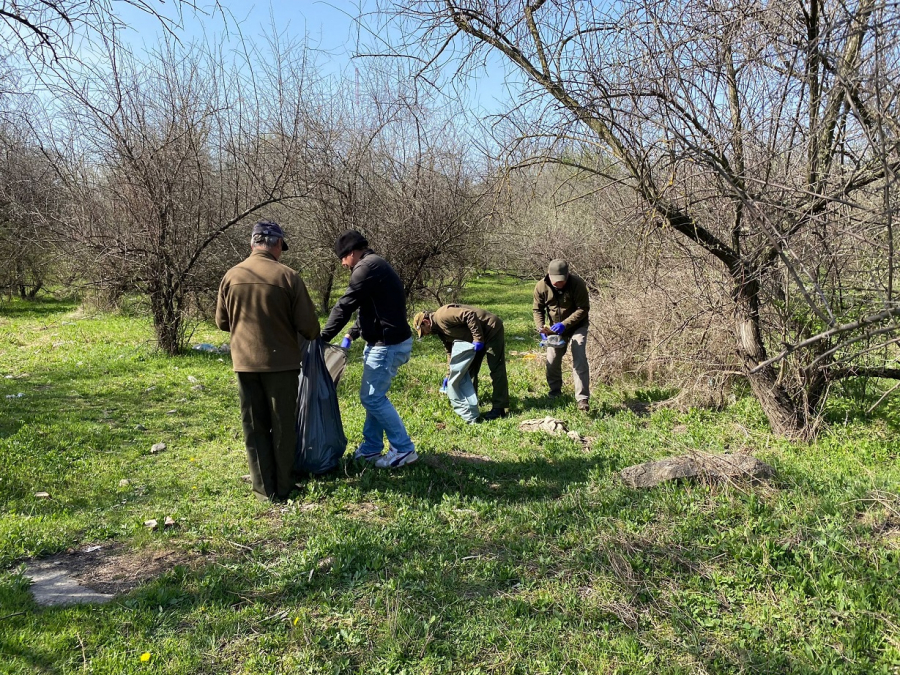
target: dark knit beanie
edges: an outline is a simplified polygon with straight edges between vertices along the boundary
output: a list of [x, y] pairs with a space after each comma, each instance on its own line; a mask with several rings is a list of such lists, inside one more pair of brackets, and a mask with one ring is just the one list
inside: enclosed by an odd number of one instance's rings
[[355, 230], [347, 230], [337, 238], [334, 247], [335, 253], [340, 260], [355, 250], [363, 250], [368, 248], [368, 241], [361, 233]]

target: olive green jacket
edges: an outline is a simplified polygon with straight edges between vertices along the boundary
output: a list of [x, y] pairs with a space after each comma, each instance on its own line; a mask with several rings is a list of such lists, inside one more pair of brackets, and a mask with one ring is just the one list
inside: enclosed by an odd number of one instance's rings
[[583, 279], [574, 274], [570, 273], [566, 284], [562, 290], [555, 289], [550, 281], [549, 276], [546, 276], [536, 284], [533, 296], [533, 313], [535, 325], [539, 331], [545, 325], [551, 326], [562, 321], [565, 327], [564, 335], [570, 335], [576, 329], [588, 324], [588, 317], [590, 306], [588, 289]]
[[453, 342], [459, 340], [470, 342], [481, 342], [486, 345], [491, 342], [494, 338], [503, 334], [503, 322], [498, 316], [479, 308], [457, 304], [448, 304], [437, 309], [431, 314], [432, 332], [440, 338], [449, 354], [452, 350]]
[[226, 272], [220, 285], [217, 302], [216, 321], [219, 328], [232, 334], [230, 343], [234, 372], [276, 372], [299, 369], [302, 361], [300, 335], [307, 339], [316, 339], [321, 332], [314, 306], [303, 281], [294, 270], [278, 262], [267, 250], [255, 249], [248, 258]]

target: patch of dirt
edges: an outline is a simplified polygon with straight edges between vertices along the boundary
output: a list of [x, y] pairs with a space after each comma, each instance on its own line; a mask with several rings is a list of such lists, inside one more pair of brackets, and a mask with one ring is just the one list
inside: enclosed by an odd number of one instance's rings
[[345, 505], [343, 510], [352, 517], [373, 521], [385, 521], [386, 517], [384, 516], [380, 507], [376, 504], [372, 502], [362, 502], [358, 503], [349, 503]]
[[158, 550], [144, 549], [135, 551], [129, 550], [118, 544], [87, 545], [78, 550], [42, 559], [42, 563], [57, 565], [65, 570], [80, 584], [99, 593], [110, 594], [119, 594], [128, 592], [142, 583], [158, 576], [179, 565], [191, 566], [201, 559], [200, 555], [176, 550]]
[[639, 417], [645, 417], [650, 415], [652, 408], [651, 404], [635, 399], [631, 399], [624, 401], [623, 406]]
[[873, 533], [888, 542], [893, 542], [900, 543], [900, 518], [890, 517], [880, 523], [876, 524], [873, 528]]

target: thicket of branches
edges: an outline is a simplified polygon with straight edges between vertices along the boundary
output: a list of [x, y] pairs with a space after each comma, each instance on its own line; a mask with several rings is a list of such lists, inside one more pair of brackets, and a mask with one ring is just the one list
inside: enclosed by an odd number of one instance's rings
[[113, 38], [94, 46], [93, 59], [43, 62], [33, 82], [34, 92], [15, 91], [8, 96], [1, 135], [0, 254], [11, 263], [0, 281], [10, 294], [31, 295], [65, 270], [52, 262], [62, 255], [69, 263], [66, 276], [112, 304], [128, 293], [146, 297], [160, 348], [174, 354], [184, 347], [191, 313], [208, 305], [224, 271], [247, 254], [249, 225], [261, 218], [277, 218], [289, 233], [292, 246], [287, 262], [297, 264], [327, 311], [339, 264], [331, 248], [338, 233], [350, 227], [361, 229], [396, 266], [410, 294], [462, 283], [469, 265], [467, 252], [477, 246], [474, 183], [461, 149], [447, 142], [454, 132], [448, 114], [428, 109], [408, 91], [370, 90], [369, 85], [322, 78], [307, 45], [275, 35], [266, 45], [184, 44], [167, 34], [154, 51], [138, 57]]
[[396, 54], [419, 59], [421, 77], [434, 80], [444, 65], [459, 73], [484, 62], [488, 54], [501, 58], [528, 81], [521, 100], [504, 118], [516, 134], [502, 139], [512, 165], [557, 162], [630, 190], [643, 210], [640, 226], [653, 222], [683, 252], [680, 262], [702, 270], [701, 278], [722, 279], [728, 289], [731, 350], [775, 431], [788, 436], [809, 436], [832, 382], [861, 375], [897, 376], [891, 346], [898, 335], [894, 220], [898, 153], [900, 65], [897, 7], [881, 0], [861, 0], [851, 3], [810, 0], [799, 3], [689, 3], [673, 0], [628, 0], [610, 5], [573, 0], [496, 3], [483, 0], [384, 3], [408, 41], [397, 46]]

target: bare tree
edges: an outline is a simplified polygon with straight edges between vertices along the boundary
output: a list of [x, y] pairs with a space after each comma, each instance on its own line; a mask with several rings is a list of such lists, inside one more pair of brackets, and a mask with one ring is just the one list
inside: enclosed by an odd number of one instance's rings
[[[394, 15], [411, 41], [395, 50], [420, 62], [421, 76], [435, 79], [435, 69], [452, 61], [457, 68], [484, 63], [486, 53], [498, 54], [526, 77], [523, 105], [509, 114], [523, 143], [537, 138], [544, 158], [593, 172], [630, 187], [643, 201], [646, 219], [685, 244], [697, 264], [714, 266], [730, 281], [735, 349], [744, 373], [775, 431], [786, 436], [808, 436], [831, 381], [859, 374], [900, 376], [887, 362], [885, 347], [898, 333], [894, 275], [893, 191], [898, 163], [898, 16], [893, 5], [877, 0], [861, 0], [851, 4], [816, 0], [800, 3], [688, 3], [663, 0], [632, 0], [608, 6], [571, 0], [506, 2], [444, 0], [399, 3]], [[571, 148], [585, 148], [573, 158]]]
[[312, 161], [314, 189], [309, 199], [298, 205], [307, 237], [307, 264], [315, 270], [312, 286], [318, 292], [322, 309], [327, 310], [338, 267], [331, 247], [339, 233], [351, 227], [365, 233], [374, 247], [391, 260], [409, 295], [424, 294], [433, 297], [456, 292], [473, 267], [483, 225], [468, 158], [451, 116], [445, 109], [432, 108], [401, 82], [388, 82], [376, 70], [351, 84], [345, 81], [328, 104], [328, 121], [310, 137], [316, 149]]
[[[104, 41], [114, 40], [126, 24], [120, 17], [122, 9], [130, 8], [156, 22], [171, 35], [181, 26], [184, 11], [207, 13], [190, 0], [174, 0], [171, 5], [172, 15], [164, 13], [158, 3], [141, 0], [5, 0], [0, 3], [0, 34], [7, 50], [22, 53], [36, 66], [49, 61], [58, 63], [63, 60], [80, 60], [77, 51], [83, 46], [82, 42], [95, 40]], [[218, 3], [211, 3], [211, 11], [219, 10]]]
[[65, 72], [55, 86], [54, 123], [45, 130], [45, 147], [52, 148], [61, 179], [65, 181], [73, 208], [50, 225], [92, 252], [95, 265], [123, 285], [144, 292], [149, 299], [159, 346], [170, 354], [180, 350], [185, 336], [185, 308], [190, 295], [209, 283], [208, 278], [197, 279], [205, 261], [226, 232], [235, 225], [260, 216], [268, 206], [301, 197], [309, 190], [304, 178], [308, 152], [305, 127], [317, 105], [315, 84], [308, 73], [304, 45], [283, 45], [271, 54], [247, 52], [245, 63], [228, 62], [224, 54], [197, 44], [184, 47], [167, 39], [149, 61], [141, 62], [111, 46], [109, 67]]

